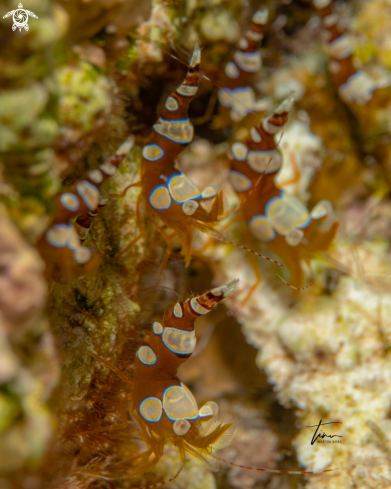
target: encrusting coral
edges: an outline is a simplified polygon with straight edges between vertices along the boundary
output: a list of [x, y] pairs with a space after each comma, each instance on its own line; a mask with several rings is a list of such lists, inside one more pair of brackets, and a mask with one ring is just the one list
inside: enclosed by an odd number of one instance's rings
[[54, 416], [50, 412], [48, 402], [59, 376], [59, 364], [56, 354], [53, 335], [50, 331], [48, 320], [42, 315], [46, 300], [46, 284], [42, 275], [44, 265], [37, 252], [26, 243], [7, 215], [2, 205], [0, 211], [0, 382], [2, 386], [0, 396], [0, 450], [1, 456], [0, 473], [5, 475], [18, 471], [26, 465], [37, 466], [44, 455], [53, 433]]
[[[351, 220], [345, 236], [339, 238], [330, 259], [339, 264], [337, 271], [339, 278], [326, 296], [322, 287], [311, 291], [291, 309], [280, 306], [280, 311], [259, 322], [259, 315], [251, 313], [243, 321], [244, 331], [249, 341], [261, 349], [256, 363], [266, 371], [283, 404], [297, 407], [297, 415], [300, 421], [301, 431], [294, 443], [300, 461], [304, 466], [319, 470], [334, 466], [335, 475], [327, 479], [327, 488], [345, 487], [352, 482], [361, 488], [364, 481], [370, 487], [388, 487], [390, 476], [389, 460], [388, 419], [390, 407], [389, 348], [390, 334], [388, 317], [391, 303], [388, 291], [390, 266], [385, 236], [362, 228], [359, 223], [372, 221], [373, 211], [357, 210], [349, 213]], [[342, 435], [342, 442], [337, 444], [327, 438], [321, 438], [312, 445], [311, 440], [320, 419], [323, 424], [338, 421], [342, 424], [335, 426], [323, 426], [317, 434]], [[376, 218], [388, 221], [390, 209], [388, 205], [380, 205]], [[312, 488], [323, 487], [326, 480], [315, 476], [307, 486]], [[323, 265], [318, 268], [316, 275], [324, 281], [330, 271]], [[259, 290], [265, 308], [267, 291]], [[260, 305], [259, 296], [252, 299]]]

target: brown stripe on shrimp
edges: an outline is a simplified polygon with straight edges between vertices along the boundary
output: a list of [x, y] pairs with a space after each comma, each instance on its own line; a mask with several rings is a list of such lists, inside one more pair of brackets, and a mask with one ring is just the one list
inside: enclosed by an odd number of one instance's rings
[[[276, 255], [281, 258], [291, 277], [290, 282], [282, 281], [295, 290], [304, 290], [310, 286], [303, 286], [304, 276], [302, 261], [308, 265], [311, 257], [317, 252], [326, 250], [330, 245], [337, 231], [338, 223], [333, 221], [330, 226], [323, 229], [321, 223], [333, 214], [331, 204], [326, 201], [319, 203], [319, 212], [316, 208], [311, 213], [299, 199], [283, 191], [275, 182], [275, 178], [282, 165], [282, 156], [275, 141], [275, 135], [282, 130], [288, 119], [294, 100], [290, 97], [282, 102], [271, 115], [262, 119], [258, 125], [253, 127], [245, 140], [233, 144], [231, 148], [231, 170], [230, 177], [232, 186], [240, 198], [240, 211], [253, 237], [263, 243]], [[260, 281], [259, 271], [254, 269], [257, 277], [256, 287]], [[254, 268], [258, 265], [251, 263]]]
[[[113, 157], [98, 168], [89, 171], [85, 178], [77, 182], [65, 192], [59, 193], [55, 199], [56, 213], [50, 226], [38, 243], [38, 248], [46, 262], [55, 264], [57, 269], [62, 269], [64, 275], [74, 276], [71, 272], [72, 265], [86, 265], [92, 256], [92, 250], [82, 246], [94, 217], [105, 205], [104, 201], [99, 202], [101, 185], [116, 172], [119, 165], [134, 145], [134, 139], [132, 135], [118, 148]], [[69, 220], [75, 216], [79, 216], [75, 224], [69, 224]], [[81, 236], [78, 235], [77, 230], [81, 232]], [[63, 274], [59, 270], [59, 275]]]

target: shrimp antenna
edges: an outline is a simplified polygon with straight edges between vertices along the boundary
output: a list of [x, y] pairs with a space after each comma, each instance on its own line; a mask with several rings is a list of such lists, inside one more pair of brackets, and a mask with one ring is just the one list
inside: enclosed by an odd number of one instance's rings
[[172, 293], [176, 296], [179, 301], [180, 299], [180, 294], [179, 294], [173, 289], [169, 287], [159, 285], [155, 285], [143, 289], [143, 291], [147, 291], [147, 290], [159, 288], [157, 289], [163, 289], [168, 291]]
[[109, 362], [104, 359], [98, 355], [91, 351], [88, 351], [89, 354], [99, 361], [105, 365], [111, 370], [117, 374], [119, 378], [120, 378], [128, 385], [133, 386], [133, 381], [132, 381], [120, 370]]
[[203, 227], [203, 231], [210, 235], [212, 237], [218, 240], [234, 246], [244, 250], [253, 254], [265, 260], [273, 263], [277, 265], [282, 268], [286, 268], [282, 263], [255, 251], [245, 246], [231, 241], [225, 238], [218, 234], [216, 234], [208, 229], [206, 231]]
[[164, 481], [158, 482], [151, 485], [145, 486], [141, 486], [135, 489], [151, 489], [160, 486], [164, 485], [173, 481], [179, 476], [182, 471], [184, 467], [184, 463], [182, 463], [179, 469], [173, 477]]
[[317, 472], [313, 471], [292, 471], [280, 469], [272, 469], [260, 468], [250, 467], [234, 463], [221, 458], [216, 456], [213, 457], [219, 461], [235, 467], [237, 467], [249, 470], [264, 472], [281, 474], [302, 475], [309, 474], [316, 475], [320, 474], [334, 471], [336, 469], [328, 469]]
[[[139, 34], [131, 33], [129, 36], [137, 40], [141, 40], [147, 42], [161, 50], [161, 51], [179, 62], [188, 68], [190, 68], [189, 64], [174, 54], [168, 51], [162, 47], [161, 43], [153, 41], [145, 36]], [[256, 112], [253, 108], [249, 107], [242, 101], [233, 95], [230, 91], [223, 87], [207, 76], [204, 72], [200, 71], [200, 75], [205, 79], [209, 81], [209, 82], [220, 90], [224, 91], [226, 95], [232, 98], [236, 102], [248, 110], [248, 113], [254, 113]]]
[[313, 286], [315, 282], [316, 281], [314, 281], [307, 285], [302, 287], [296, 287], [292, 285], [286, 281], [278, 274], [277, 275], [281, 281], [289, 287], [297, 291], [301, 291], [309, 288]]
[[[218, 240], [244, 250], [253, 254], [282, 268], [287, 268], [282, 263], [255, 251], [245, 246], [231, 241], [225, 238], [220, 235], [213, 232], [206, 228], [201, 229], [209, 235], [214, 238]], [[296, 291], [301, 291], [309, 288], [313, 286], [315, 282], [312, 282], [306, 286], [302, 287], [296, 287], [292, 285], [286, 281], [278, 274], [277, 275], [284, 284]]]

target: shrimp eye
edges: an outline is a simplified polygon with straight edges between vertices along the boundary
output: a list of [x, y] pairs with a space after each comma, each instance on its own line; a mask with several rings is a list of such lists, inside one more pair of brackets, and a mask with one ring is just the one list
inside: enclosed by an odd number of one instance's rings
[[191, 425], [188, 420], [184, 419], [177, 419], [174, 423], [173, 428], [174, 432], [179, 436], [182, 436], [186, 434], [189, 430], [191, 426]]

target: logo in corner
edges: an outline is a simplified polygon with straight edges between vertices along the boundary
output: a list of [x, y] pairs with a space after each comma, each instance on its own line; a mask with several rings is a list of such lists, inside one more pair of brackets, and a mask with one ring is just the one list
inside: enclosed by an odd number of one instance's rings
[[[324, 426], [327, 425], [333, 425], [337, 424], [339, 425], [343, 423], [338, 421], [334, 422], [322, 423], [321, 419], [318, 425], [314, 425], [308, 426], [305, 427], [312, 428], [316, 428], [311, 441], [311, 445], [314, 445], [315, 442], [320, 443], [342, 443], [342, 441], [340, 440], [331, 440], [336, 437], [339, 438], [343, 438], [343, 436], [342, 435], [334, 434], [329, 435], [324, 432], [318, 434], [319, 429]], [[330, 440], [327, 439], [329, 438]]]
[[7, 18], [13, 16], [13, 22], [12, 30], [14, 31], [18, 28], [21, 33], [22, 27], [27, 31], [29, 30], [28, 19], [29, 15], [37, 19], [39, 17], [32, 12], [28, 10], [23, 9], [22, 3], [19, 3], [18, 8], [7, 13], [3, 18]]

